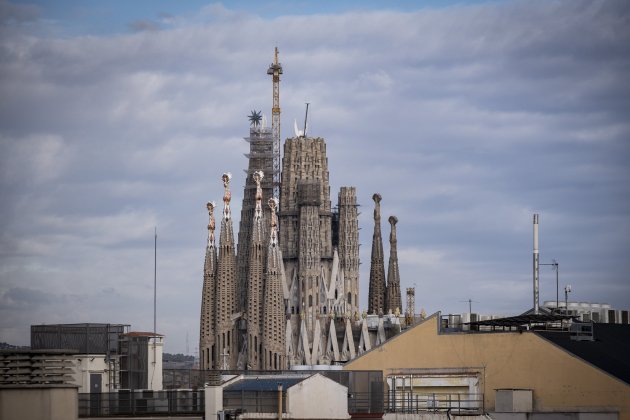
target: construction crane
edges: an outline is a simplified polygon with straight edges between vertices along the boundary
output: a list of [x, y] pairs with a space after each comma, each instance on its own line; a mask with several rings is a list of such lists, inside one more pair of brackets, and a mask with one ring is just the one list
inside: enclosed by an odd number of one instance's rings
[[273, 143], [273, 196], [279, 199], [280, 195], [279, 189], [280, 185], [280, 164], [280, 113], [279, 92], [280, 76], [283, 72], [282, 67], [278, 60], [278, 48], [275, 47], [274, 61], [270, 66], [267, 72], [268, 75], [272, 75], [273, 87], [272, 127]]

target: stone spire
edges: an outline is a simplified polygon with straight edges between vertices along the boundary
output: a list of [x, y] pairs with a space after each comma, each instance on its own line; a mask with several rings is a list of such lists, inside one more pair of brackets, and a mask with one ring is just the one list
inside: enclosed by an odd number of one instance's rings
[[394, 313], [400, 314], [402, 306], [401, 300], [400, 279], [398, 263], [397, 250], [396, 223], [397, 225], [398, 220], [396, 216], [390, 216], [388, 220], [391, 226], [390, 243], [390, 254], [388, 270], [387, 287], [387, 302], [386, 311], [391, 311]]
[[214, 234], [215, 228], [214, 209], [216, 205], [214, 202], [207, 202], [207, 208], [209, 213], [208, 236], [204, 267], [204, 279], [202, 293], [202, 300], [200, 322], [200, 341], [199, 348], [200, 366], [202, 370], [210, 369], [214, 368], [215, 355], [214, 351], [215, 337], [215, 301], [217, 260]]
[[286, 368], [285, 341], [286, 337], [285, 324], [285, 316], [283, 292], [284, 273], [282, 253], [278, 241], [278, 220], [276, 214], [278, 206], [278, 200], [272, 197], [268, 201], [271, 212], [271, 225], [266, 274], [266, 279], [264, 289], [264, 309], [262, 347], [262, 370], [281, 370]]
[[236, 260], [232, 220], [230, 207], [231, 195], [229, 184], [231, 177], [231, 173], [224, 173], [222, 179], [224, 186], [224, 207], [221, 225], [217, 271], [216, 299], [215, 312], [216, 331], [215, 340], [217, 368], [222, 369], [230, 369], [235, 366], [236, 354], [236, 347], [232, 317], [235, 308], [236, 280]]
[[264, 176], [263, 171], [256, 171], [252, 176], [256, 185], [255, 201], [256, 201], [253, 218], [249, 257], [249, 264], [247, 300], [247, 369], [259, 370], [261, 365], [262, 334], [261, 336], [262, 312], [263, 284], [264, 284], [263, 271], [264, 260], [263, 247], [263, 223], [262, 194], [261, 182]]
[[380, 203], [382, 198], [380, 194], [376, 193], [372, 197], [375, 203], [374, 216], [374, 230], [372, 246], [369, 286], [368, 307], [368, 314], [380, 313], [385, 311], [386, 287], [385, 280], [384, 257], [381, 230], [381, 224]]

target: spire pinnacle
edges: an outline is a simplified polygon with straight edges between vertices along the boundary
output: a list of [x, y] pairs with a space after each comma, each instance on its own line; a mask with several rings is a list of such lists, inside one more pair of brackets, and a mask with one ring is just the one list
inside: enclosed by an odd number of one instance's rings
[[262, 193], [261, 182], [264, 177], [264, 172], [259, 170], [253, 173], [253, 178], [256, 184], [256, 193], [255, 198], [256, 202], [255, 207], [255, 221], [258, 221], [262, 219]]
[[224, 203], [223, 218], [227, 220], [231, 218], [231, 212], [230, 208], [231, 194], [229, 187], [229, 184], [232, 176], [230, 172], [227, 172], [222, 175], [222, 179], [224, 186], [224, 195], [223, 199]]
[[274, 248], [277, 244], [277, 233], [278, 221], [276, 212], [278, 207], [278, 201], [276, 197], [272, 197], [268, 200], [268, 204], [271, 210], [271, 244]]
[[208, 247], [214, 247], [215, 243], [215, 227], [214, 208], [216, 207], [216, 203], [213, 201], [207, 202], [207, 208], [209, 213], [208, 236]]

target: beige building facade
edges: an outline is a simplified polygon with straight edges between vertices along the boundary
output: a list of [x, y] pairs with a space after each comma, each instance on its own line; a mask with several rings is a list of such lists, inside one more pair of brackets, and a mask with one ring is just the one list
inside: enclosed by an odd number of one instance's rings
[[[624, 335], [608, 340], [610, 345], [603, 340], [588, 342], [568, 342], [567, 346], [557, 345], [555, 336], [531, 331], [493, 332], [442, 332], [439, 312], [422, 322], [345, 364], [345, 370], [382, 370], [390, 392], [396, 389], [402, 392], [416, 388], [421, 392], [450, 392], [471, 395], [479, 394], [483, 400], [483, 412], [494, 412], [497, 407], [497, 390], [515, 389], [532, 391], [532, 412], [537, 413], [565, 412], [601, 413], [608, 417], [617, 413], [619, 419], [630, 419], [630, 387], [627, 376], [628, 357], [616, 352], [624, 352], [625, 347], [617, 348], [614, 342], [627, 344], [629, 335], [627, 330], [618, 330]], [[586, 361], [588, 355], [594, 355], [593, 361]], [[611, 363], [605, 359], [610, 356]], [[614, 374], [619, 368], [619, 375]]]

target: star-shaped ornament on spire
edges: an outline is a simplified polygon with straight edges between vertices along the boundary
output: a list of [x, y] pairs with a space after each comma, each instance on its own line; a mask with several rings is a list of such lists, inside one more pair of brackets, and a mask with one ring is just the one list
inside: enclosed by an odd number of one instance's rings
[[260, 126], [262, 119], [262, 111], [258, 111], [252, 110], [250, 115], [248, 116], [249, 122], [250, 120], [250, 125], [257, 127]]

